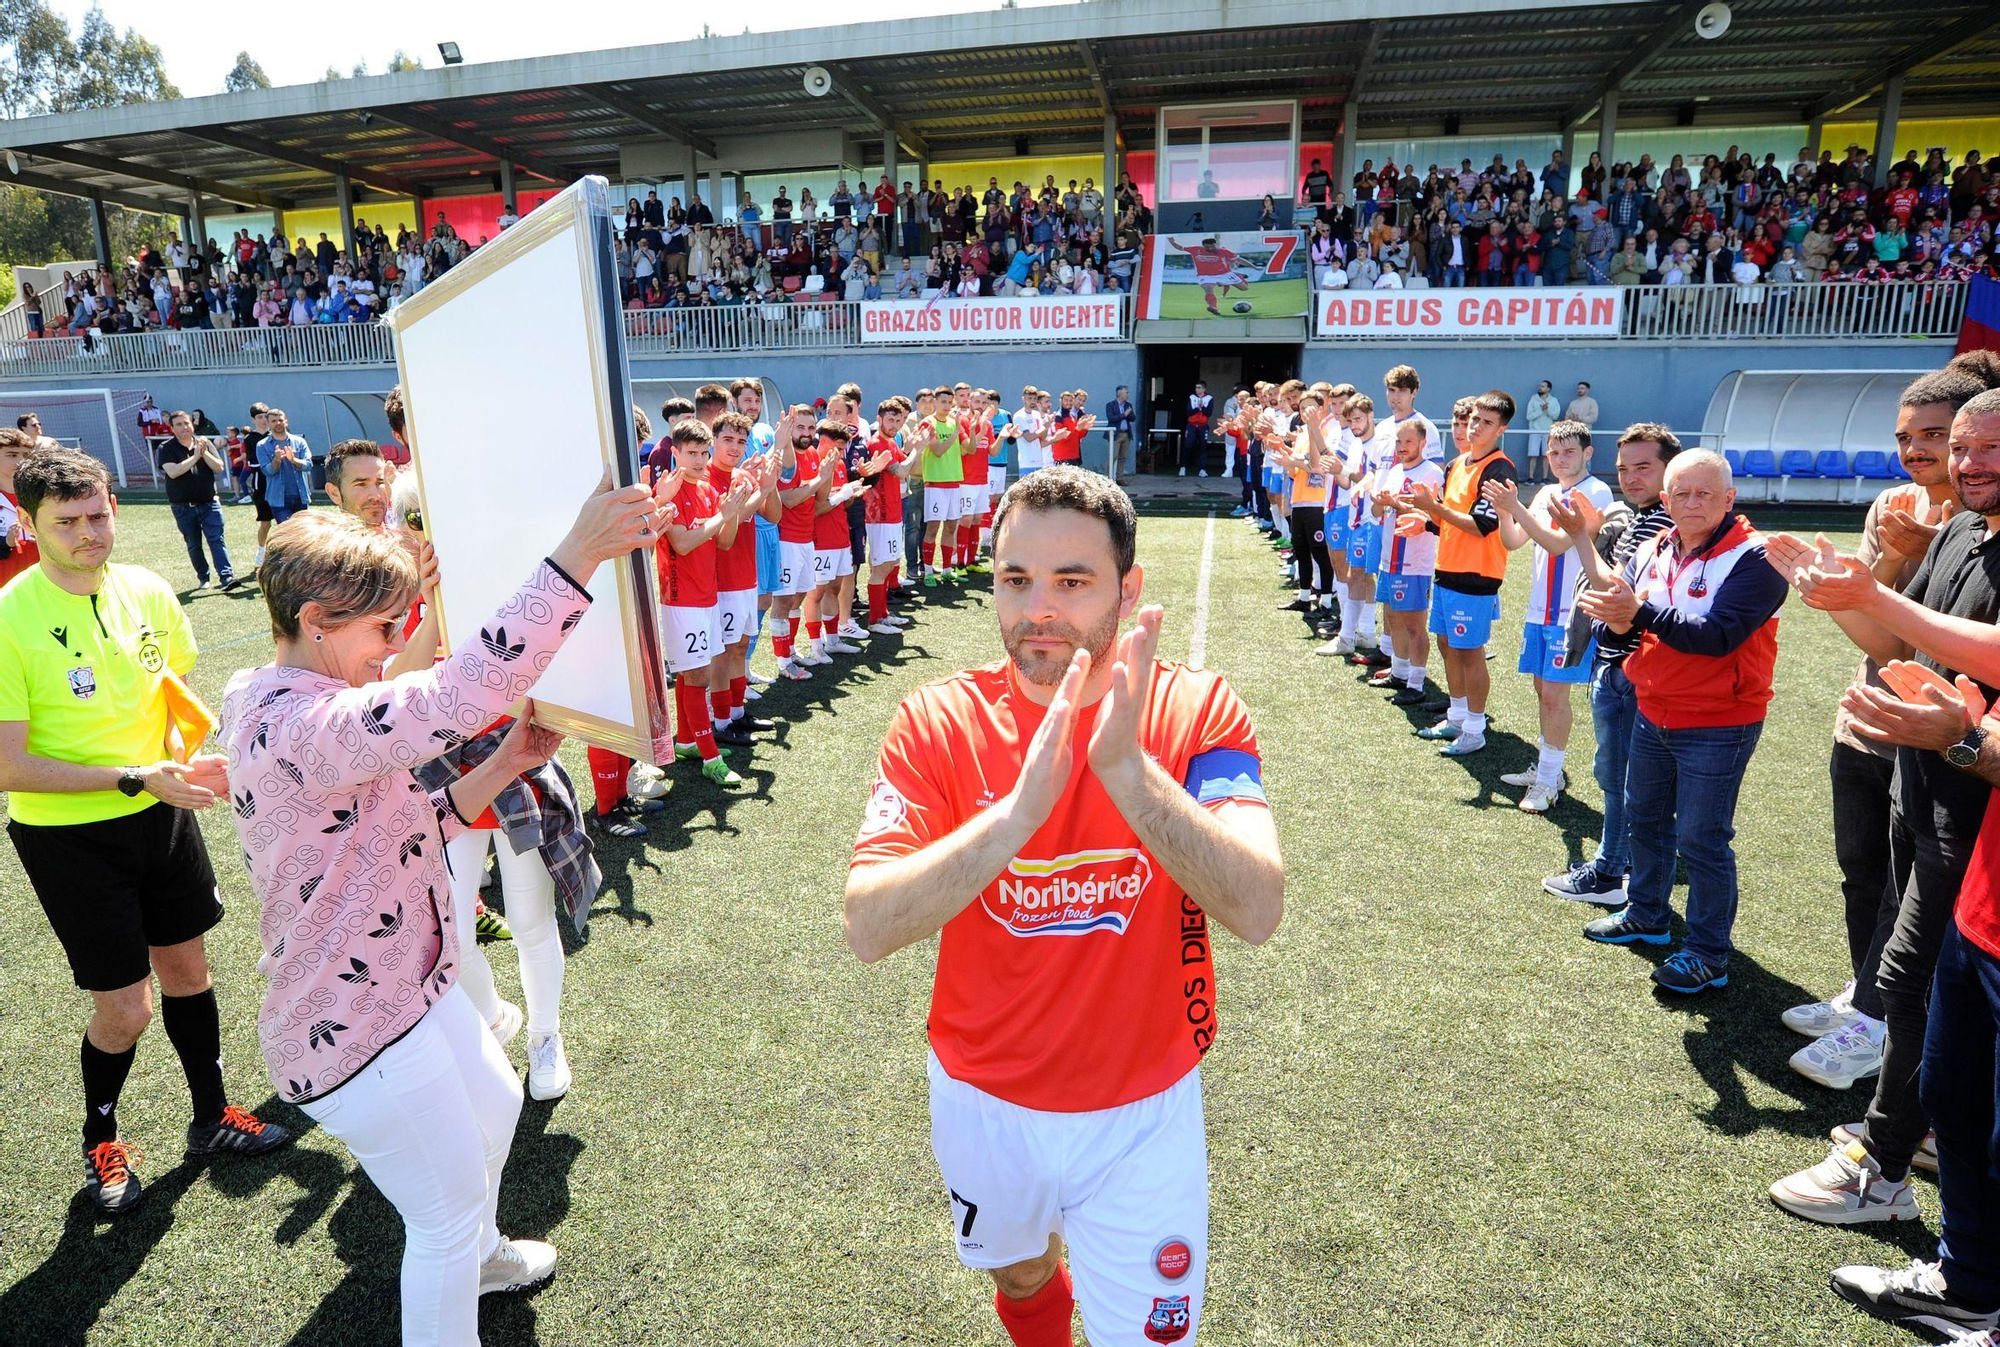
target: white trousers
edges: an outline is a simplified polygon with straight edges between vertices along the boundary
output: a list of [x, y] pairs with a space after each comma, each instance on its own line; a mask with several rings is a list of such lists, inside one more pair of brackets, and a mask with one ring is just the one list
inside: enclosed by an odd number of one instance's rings
[[401, 1269], [403, 1347], [478, 1347], [478, 1291], [481, 1263], [499, 1248], [496, 1219], [499, 1185], [522, 1104], [520, 1080], [469, 998], [455, 985], [411, 1030], [332, 1094], [300, 1106], [324, 1129], [345, 1144], [404, 1221], [406, 1246]]
[[513, 931], [526, 1007], [527, 1029], [532, 1034], [558, 1032], [564, 972], [564, 954], [555, 916], [553, 882], [538, 850], [517, 851], [504, 830], [478, 829], [464, 831], [447, 842], [454, 912], [461, 939], [461, 984], [488, 1025], [499, 1019], [499, 999], [489, 962], [477, 942], [473, 927], [479, 888], [489, 847], [497, 853], [507, 921]]

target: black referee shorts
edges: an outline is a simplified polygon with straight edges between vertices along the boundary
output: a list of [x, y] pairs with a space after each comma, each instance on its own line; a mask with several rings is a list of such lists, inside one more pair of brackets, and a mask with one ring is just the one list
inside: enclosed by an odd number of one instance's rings
[[109, 820], [67, 825], [30, 825], [10, 820], [7, 831], [39, 900], [67, 956], [77, 985], [88, 991], [113, 991], [147, 979], [151, 969], [149, 947], [175, 945], [204, 934], [221, 920], [224, 908], [199, 827], [193, 812], [158, 802], [137, 813]]

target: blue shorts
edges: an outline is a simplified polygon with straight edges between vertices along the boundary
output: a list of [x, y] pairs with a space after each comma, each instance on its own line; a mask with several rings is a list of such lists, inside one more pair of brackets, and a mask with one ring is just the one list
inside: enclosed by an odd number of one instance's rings
[[1343, 505], [1327, 510], [1324, 528], [1324, 537], [1330, 558], [1345, 555], [1349, 539], [1347, 506]]
[[1594, 638], [1574, 662], [1567, 660], [1567, 628], [1561, 625], [1529, 623], [1524, 627], [1522, 651], [1518, 666], [1519, 672], [1536, 676], [1549, 683], [1581, 684], [1588, 683], [1596, 651]]
[[756, 543], [757, 587], [760, 595], [770, 595], [777, 591], [781, 575], [780, 544], [778, 525], [760, 518], [756, 522]]
[[1382, 543], [1382, 530], [1378, 521], [1367, 520], [1347, 531], [1347, 552], [1350, 565], [1372, 575], [1380, 566]]
[[1429, 609], [1432, 592], [1432, 577], [1428, 575], [1384, 574], [1378, 577], [1377, 595], [1390, 611], [1403, 612], [1423, 612]]
[[1468, 595], [1439, 584], [1434, 585], [1430, 612], [1429, 631], [1440, 638], [1446, 646], [1456, 649], [1478, 649], [1489, 643], [1493, 624], [1499, 616], [1499, 595]]

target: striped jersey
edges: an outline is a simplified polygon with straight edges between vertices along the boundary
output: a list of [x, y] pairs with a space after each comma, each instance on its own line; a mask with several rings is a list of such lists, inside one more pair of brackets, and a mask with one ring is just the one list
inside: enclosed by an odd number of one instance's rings
[[[1529, 625], [1567, 625], [1583, 569], [1574, 547], [1553, 556], [1538, 543], [1533, 545], [1533, 577], [1526, 619]], [[1559, 498], [1572, 503], [1579, 498], [1587, 500], [1600, 516], [1613, 504], [1613, 491], [1604, 481], [1589, 475], [1567, 490], [1553, 483], [1540, 490], [1529, 509], [1539, 525], [1551, 529], [1550, 505]]]

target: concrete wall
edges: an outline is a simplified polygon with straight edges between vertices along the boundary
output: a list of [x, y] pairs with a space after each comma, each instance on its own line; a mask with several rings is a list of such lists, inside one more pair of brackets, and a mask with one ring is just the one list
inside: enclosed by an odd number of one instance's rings
[[1914, 340], [1870, 342], [1695, 344], [1679, 347], [1664, 344], [1570, 341], [1548, 342], [1346, 342], [1307, 345], [1299, 376], [1307, 380], [1347, 381], [1375, 396], [1384, 371], [1398, 363], [1411, 363], [1423, 379], [1417, 407], [1442, 425], [1447, 421], [1454, 398], [1497, 386], [1523, 405], [1542, 379], [1551, 380], [1557, 397], [1566, 405], [1580, 379], [1589, 381], [1601, 412], [1596, 430], [1614, 432], [1635, 421], [1661, 421], [1677, 431], [1701, 429], [1709, 398], [1719, 382], [1732, 370], [1924, 370], [1940, 368], [1953, 354], [1950, 341]]

